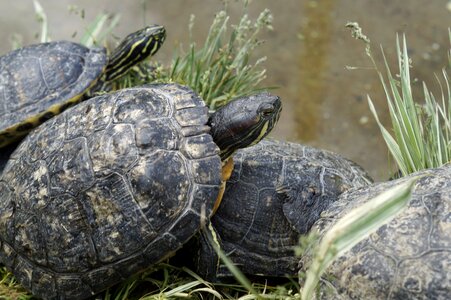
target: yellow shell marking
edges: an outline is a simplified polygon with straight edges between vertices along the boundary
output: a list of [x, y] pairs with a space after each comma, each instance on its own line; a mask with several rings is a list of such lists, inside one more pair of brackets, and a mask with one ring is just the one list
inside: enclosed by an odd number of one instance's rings
[[68, 107], [72, 106], [81, 101], [83, 94], [74, 97], [62, 103], [58, 103], [53, 105], [46, 110], [27, 119], [22, 122], [8, 128], [2, 131], [9, 137], [5, 139], [0, 139], [0, 148], [1, 148], [18, 140], [24, 136], [28, 134], [29, 131], [38, 126], [42, 123], [42, 119], [46, 115], [50, 113], [54, 115], [60, 114], [62, 110]]

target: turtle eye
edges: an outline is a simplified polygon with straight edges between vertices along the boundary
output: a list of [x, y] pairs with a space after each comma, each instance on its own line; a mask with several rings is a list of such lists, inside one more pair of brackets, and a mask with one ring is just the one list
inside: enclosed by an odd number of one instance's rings
[[271, 104], [265, 104], [261, 106], [260, 105], [259, 112], [260, 114], [265, 117], [272, 115], [274, 111], [274, 106]]

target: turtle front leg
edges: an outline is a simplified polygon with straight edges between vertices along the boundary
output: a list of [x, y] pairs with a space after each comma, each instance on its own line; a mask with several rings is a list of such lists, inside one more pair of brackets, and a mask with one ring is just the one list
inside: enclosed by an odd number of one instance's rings
[[233, 171], [234, 164], [232, 156], [231, 158], [230, 156], [227, 160], [223, 161], [222, 165], [222, 169], [221, 180], [222, 182], [220, 186], [219, 192], [212, 211], [212, 215], [214, 215], [219, 207], [220, 204], [222, 200], [223, 196], [225, 190], [226, 182], [230, 177]]

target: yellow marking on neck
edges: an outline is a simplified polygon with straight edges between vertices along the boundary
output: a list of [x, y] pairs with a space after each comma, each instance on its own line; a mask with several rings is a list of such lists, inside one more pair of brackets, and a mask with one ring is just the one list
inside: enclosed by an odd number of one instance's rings
[[[242, 140], [246, 140], [254, 134], [254, 133], [258, 128], [258, 126], [257, 126], [249, 132], [247, 134], [245, 137], [237, 141], [236, 141], [232, 144], [231, 144], [224, 149], [220, 151], [221, 154], [226, 153], [230, 151], [230, 149], [236, 148], [236, 145], [240, 143]], [[254, 145], [260, 141], [261, 139], [265, 134], [267, 130], [269, 125], [269, 121], [267, 121], [262, 127], [262, 129], [257, 138], [253, 140], [253, 141], [250, 145], [246, 146], [246, 147]], [[228, 155], [230, 156], [232, 155], [234, 151]]]
[[264, 136], [267, 132], [269, 125], [269, 121], [267, 121], [263, 126], [258, 137], [248, 146], [252, 146], [258, 143]]
[[[130, 57], [133, 52], [135, 48], [142, 44], [145, 39], [144, 38], [140, 40], [132, 44], [132, 45], [126, 53], [126, 55], [124, 55], [125, 51], [121, 51], [120, 55], [118, 56], [122, 57], [120, 61], [111, 66], [113, 69], [117, 67], [120, 67], [109, 77], [113, 78], [109, 80], [114, 80], [120, 77], [126, 73], [123, 72], [124, 69], [128, 69], [130, 65], [130, 63], [123, 64], [130, 58]], [[153, 39], [149, 39], [144, 48], [147, 48], [149, 44], [151, 44], [152, 40]], [[119, 76], [116, 74], [125, 73]], [[131, 63], [133, 64], [133, 60]]]

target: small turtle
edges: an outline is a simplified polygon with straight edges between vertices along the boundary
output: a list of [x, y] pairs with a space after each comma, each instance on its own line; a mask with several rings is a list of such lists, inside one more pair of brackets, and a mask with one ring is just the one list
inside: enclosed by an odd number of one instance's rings
[[349, 188], [366, 186], [371, 181], [367, 174], [356, 164], [333, 153], [298, 144], [271, 140], [263, 140], [258, 145], [237, 151], [234, 157], [234, 170], [227, 184], [221, 205], [211, 220], [211, 224], [201, 231], [197, 245], [191, 245], [191, 249], [198, 249], [198, 253], [189, 256], [196, 258], [195, 265], [200, 275], [211, 281], [225, 279], [232, 276], [226, 266], [221, 263], [208, 238], [208, 234], [238, 267], [243, 272], [250, 275], [276, 276], [297, 275], [299, 258], [295, 256], [294, 247], [298, 245], [300, 236], [306, 233], [324, 210], [333, 202], [337, 200], [339, 195]]
[[69, 109], [41, 125], [24, 139], [9, 160], [0, 179], [0, 262], [13, 272], [19, 282], [37, 296], [49, 299], [82, 299], [97, 293], [170, 256], [198, 231], [202, 216], [209, 217], [216, 201], [220, 201], [221, 173], [221, 159], [224, 163], [235, 150], [257, 142], [269, 133], [278, 119], [281, 108], [280, 98], [266, 93], [236, 99], [218, 110], [210, 117], [203, 101], [189, 88], [174, 84], [158, 84], [127, 89], [93, 98]]
[[32, 129], [72, 105], [80, 101], [88, 94], [90, 95], [102, 88], [108, 83], [124, 75], [129, 68], [151, 55], [156, 53], [165, 39], [165, 28], [159, 25], [151, 25], [128, 35], [107, 58], [106, 48], [98, 47], [88, 48], [80, 44], [67, 41], [58, 41], [27, 46], [8, 53], [0, 58], [0, 148], [20, 139]]
[[[341, 217], [387, 189], [396, 185], [412, 176], [422, 176], [415, 185], [409, 205], [390, 222], [379, 229], [336, 260], [326, 271], [326, 275], [322, 280], [321, 299], [450, 299], [451, 291], [451, 166], [447, 165], [440, 168], [421, 171], [410, 176], [344, 193], [322, 213], [321, 217], [312, 228], [323, 234]], [[308, 267], [311, 256], [301, 259], [303, 271]]]

